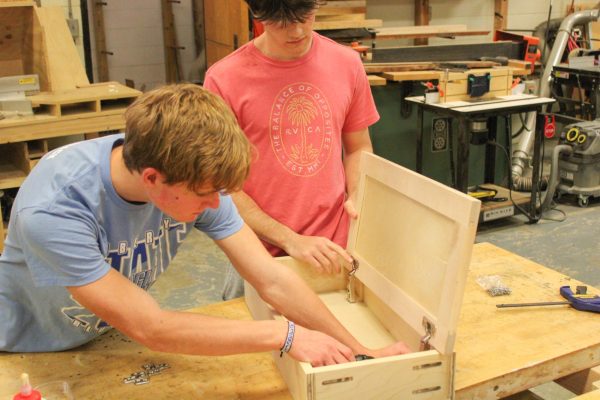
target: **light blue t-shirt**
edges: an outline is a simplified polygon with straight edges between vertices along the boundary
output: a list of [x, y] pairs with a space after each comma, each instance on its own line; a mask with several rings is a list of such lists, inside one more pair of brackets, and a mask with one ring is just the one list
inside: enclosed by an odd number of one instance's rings
[[71, 144], [48, 153], [33, 170], [20, 189], [13, 205], [4, 252], [0, 257], [0, 351], [22, 352], [55, 351], [72, 348], [87, 342], [108, 330], [110, 326], [75, 301], [64, 287], [84, 285], [96, 281], [113, 268], [146, 291], [167, 267], [190, 230], [194, 226], [216, 240], [225, 238], [240, 230], [243, 223], [230, 197], [221, 195], [219, 208], [205, 210], [194, 223], [181, 223], [172, 219], [150, 203], [134, 204], [124, 200], [115, 192], [110, 175], [110, 151], [123, 141], [123, 135], [112, 135], [103, 138]]

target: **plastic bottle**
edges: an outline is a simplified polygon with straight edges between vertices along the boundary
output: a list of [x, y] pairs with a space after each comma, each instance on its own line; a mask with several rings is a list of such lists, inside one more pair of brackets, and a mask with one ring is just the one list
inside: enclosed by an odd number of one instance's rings
[[24, 373], [21, 376], [21, 387], [19, 392], [13, 396], [13, 400], [42, 400], [42, 397], [39, 391], [33, 389], [30, 383], [28, 374]]

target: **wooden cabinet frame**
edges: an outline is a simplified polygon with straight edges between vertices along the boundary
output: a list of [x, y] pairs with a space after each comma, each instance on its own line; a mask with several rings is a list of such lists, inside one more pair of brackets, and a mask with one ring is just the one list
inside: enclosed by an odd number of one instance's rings
[[[453, 397], [454, 361], [454, 345], [458, 320], [479, 215], [480, 201], [370, 153], [363, 153], [361, 160], [361, 176], [357, 198], [358, 220], [352, 222], [347, 249], [359, 264], [354, 274], [355, 304], [347, 301], [350, 274], [346, 271], [334, 276], [323, 277], [311, 271], [310, 267], [287, 257], [280, 260], [283, 264], [299, 273], [319, 295], [322, 300], [348, 330], [367, 347], [378, 348], [402, 339], [415, 353], [338, 365], [314, 368], [306, 363], [299, 363], [289, 357], [274, 354], [275, 362], [295, 399], [366, 399], [411, 398], [420, 393], [427, 393], [426, 399], [447, 399]], [[254, 319], [272, 319], [283, 318], [260, 299], [252, 287], [246, 284], [246, 301]], [[426, 347], [420, 342], [430, 334]]]

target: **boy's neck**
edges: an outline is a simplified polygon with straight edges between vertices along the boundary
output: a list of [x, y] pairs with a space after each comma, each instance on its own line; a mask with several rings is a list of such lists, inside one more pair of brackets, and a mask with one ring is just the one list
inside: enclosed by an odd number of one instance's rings
[[303, 57], [311, 50], [313, 43], [313, 37], [311, 34], [305, 48], [300, 52], [289, 52], [285, 49], [279, 47], [269, 40], [267, 33], [263, 33], [253, 41], [254, 45], [262, 54], [271, 59], [279, 61], [293, 61]]
[[129, 202], [147, 202], [148, 200], [145, 195], [145, 192], [141, 184], [141, 178], [139, 174], [130, 172], [125, 165], [122, 153], [122, 145], [113, 148], [111, 153], [110, 164], [110, 174], [112, 183], [115, 190], [120, 197]]

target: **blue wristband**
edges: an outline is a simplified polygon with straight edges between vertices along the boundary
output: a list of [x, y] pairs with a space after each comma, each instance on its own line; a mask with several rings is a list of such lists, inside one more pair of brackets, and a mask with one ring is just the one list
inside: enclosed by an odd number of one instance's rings
[[284, 352], [286, 353], [290, 351], [293, 342], [295, 330], [295, 326], [294, 322], [290, 321], [288, 321], [288, 329], [286, 339], [284, 343], [284, 344], [280, 350], [280, 357], [282, 357]]

